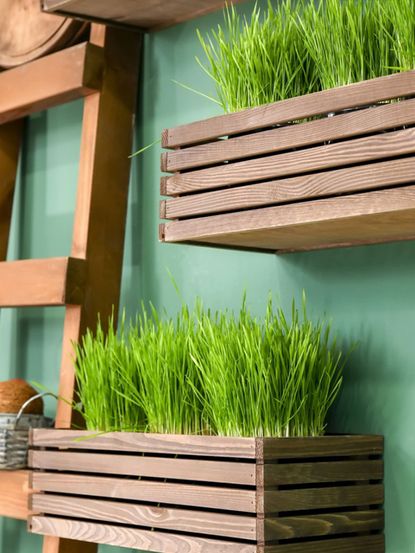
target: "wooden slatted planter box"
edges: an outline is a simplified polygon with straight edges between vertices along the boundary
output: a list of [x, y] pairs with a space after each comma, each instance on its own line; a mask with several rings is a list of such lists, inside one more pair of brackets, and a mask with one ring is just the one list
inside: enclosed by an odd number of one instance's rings
[[383, 476], [383, 439], [378, 436], [339, 436], [316, 438], [255, 439], [125, 433], [110, 433], [79, 441], [89, 432], [35, 429], [31, 437], [30, 465], [33, 469], [31, 509], [33, 513], [28, 525], [32, 532], [78, 540], [109, 544], [163, 553], [384, 553]]
[[160, 218], [172, 221], [160, 225], [160, 239], [165, 242], [198, 243], [220, 246], [275, 251], [291, 251], [411, 239], [415, 239], [415, 98], [415, 70], [320, 92], [197, 122], [163, 131], [162, 146], [171, 150], [162, 154], [162, 171], [172, 174], [161, 178], [161, 194], [171, 198], [161, 201]]

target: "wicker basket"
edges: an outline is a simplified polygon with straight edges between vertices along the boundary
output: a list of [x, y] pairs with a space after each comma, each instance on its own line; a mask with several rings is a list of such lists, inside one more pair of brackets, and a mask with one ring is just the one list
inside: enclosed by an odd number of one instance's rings
[[24, 403], [17, 414], [0, 414], [0, 470], [21, 469], [27, 467], [27, 456], [29, 432], [30, 428], [47, 428], [53, 426], [53, 420], [42, 415], [24, 414], [25, 409], [34, 401], [39, 398], [50, 394], [42, 393], [34, 396]]

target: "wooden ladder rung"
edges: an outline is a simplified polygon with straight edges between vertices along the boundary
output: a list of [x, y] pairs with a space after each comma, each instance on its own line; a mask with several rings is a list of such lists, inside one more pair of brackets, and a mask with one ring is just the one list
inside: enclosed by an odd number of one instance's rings
[[103, 52], [101, 48], [89, 43], [83, 43], [53, 54], [29, 63], [0, 73], [0, 124], [73, 100], [86, 96], [100, 89], [103, 69]]
[[79, 305], [83, 302], [86, 272], [86, 260], [68, 257], [43, 259], [23, 260], [0, 263], [0, 307], [47, 306], [57, 306], [70, 304]]
[[29, 477], [32, 471], [26, 470], [20, 470], [8, 471], [0, 471], [0, 516], [10, 517], [15, 519], [26, 520], [29, 514], [28, 507], [29, 483]]

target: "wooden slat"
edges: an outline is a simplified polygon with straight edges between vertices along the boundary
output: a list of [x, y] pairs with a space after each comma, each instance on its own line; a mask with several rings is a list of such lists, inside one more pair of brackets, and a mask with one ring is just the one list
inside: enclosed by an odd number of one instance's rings
[[96, 454], [89, 452], [29, 451], [29, 464], [33, 469], [62, 470], [77, 472], [85, 472], [107, 474], [131, 475], [144, 477], [176, 479], [183, 480], [190, 479], [196, 481], [249, 485], [255, 485], [255, 465], [251, 464], [201, 460], [147, 457], [135, 455], [127, 456], [118, 455]]
[[235, 113], [227, 114], [165, 130], [163, 133], [162, 144], [164, 148], [174, 148], [195, 143], [208, 141], [216, 138], [268, 127], [276, 125], [351, 108], [363, 106], [386, 100], [413, 95], [415, 91], [415, 71], [409, 71], [327, 90], [289, 99], [259, 107], [248, 109]]
[[111, 545], [132, 548], [145, 551], [162, 551], [168, 553], [221, 553], [256, 553], [256, 546], [237, 542], [225, 541], [152, 531], [139, 530], [126, 527], [113, 526], [104, 524], [97, 524], [66, 519], [35, 516], [30, 519], [30, 530], [35, 533]]
[[163, 153], [162, 158], [162, 171], [172, 172], [220, 163], [227, 161], [273, 153], [293, 148], [297, 148], [333, 140], [350, 138], [356, 136], [415, 123], [415, 99], [384, 105], [299, 124], [295, 124], [242, 136]]
[[274, 460], [291, 458], [296, 459], [301, 458], [355, 456], [382, 455], [384, 448], [384, 440], [383, 436], [369, 435], [346, 435], [338, 436], [334, 435], [330, 436], [295, 438], [265, 438], [258, 440], [257, 448], [259, 457], [263, 456], [264, 460]]
[[[44, 0], [43, 5], [47, 11], [72, 17], [76, 16], [83, 19], [100, 21], [109, 24], [127, 25], [152, 30], [163, 28], [213, 12], [223, 8], [226, 4], [225, 0], [170, 0], [166, 2], [158, 0], [118, 0], [116, 4], [111, 0], [102, 0], [98, 3], [93, 0]], [[242, 0], [228, 0], [228, 4], [240, 2]]]
[[256, 517], [248, 516], [225, 514], [214, 512], [190, 510], [142, 505], [124, 502], [44, 494], [33, 494], [32, 499], [32, 510], [34, 514], [58, 515], [100, 522], [114, 523], [160, 529], [222, 537], [244, 539], [254, 541], [257, 535], [256, 522]]
[[256, 512], [256, 492], [253, 490], [209, 486], [208, 490], [205, 486], [151, 481], [147, 480], [136, 480], [104, 477], [79, 474], [69, 474], [41, 472], [34, 471], [33, 476], [33, 487], [40, 491], [101, 497], [104, 489], [106, 497], [124, 500], [128, 499], [132, 500], [177, 505], [244, 512]]
[[24, 260], [0, 263], [0, 307], [45, 306], [73, 304], [79, 304], [83, 299], [86, 266], [83, 260], [71, 258], [51, 258], [43, 259]]
[[93, 45], [89, 44], [81, 44], [23, 65], [0, 73], [0, 124], [85, 96], [94, 92], [100, 88], [103, 65], [102, 50]]
[[196, 436], [188, 435], [160, 434], [125, 432], [117, 432], [101, 434], [85, 431], [42, 429], [33, 429], [31, 437], [31, 445], [38, 447], [46, 447], [96, 450], [109, 451], [180, 455], [207, 456], [212, 457], [247, 458], [254, 459], [256, 454], [255, 438], [236, 438], [212, 436]]
[[190, 216], [211, 214], [265, 206], [344, 193], [349, 193], [381, 188], [415, 182], [415, 157], [409, 157], [377, 163], [311, 174], [232, 188], [180, 197], [161, 201], [160, 217], [167, 219], [185, 218]]
[[348, 538], [344, 538], [325, 540], [318, 540], [307, 543], [301, 542], [292, 544], [267, 546], [258, 549], [258, 553], [385, 553], [385, 544], [384, 535], [380, 535], [363, 536]]
[[21, 120], [0, 126], [0, 261], [6, 260], [7, 254], [14, 193], [23, 127], [23, 121]]
[[224, 215], [219, 215], [173, 222], [160, 226], [160, 239], [166, 242], [188, 242], [271, 251], [300, 251], [326, 247], [337, 247], [411, 239], [415, 239], [415, 186], [377, 191], [347, 196], [253, 210]]
[[266, 486], [321, 483], [348, 482], [371, 480], [382, 480], [384, 472], [383, 460], [362, 460], [360, 461], [338, 461], [293, 463], [275, 464], [269, 463], [257, 466], [257, 481]]
[[14, 471], [0, 471], [0, 516], [9, 517], [16, 519], [26, 520], [29, 513], [28, 507], [29, 487], [29, 476], [30, 472], [26, 470], [18, 470]]
[[278, 512], [312, 510], [332, 508], [345, 508], [370, 505], [381, 505], [384, 500], [384, 492], [382, 484], [373, 484], [371, 485], [353, 485], [333, 487], [314, 488], [282, 490], [265, 490], [263, 494], [258, 494], [258, 513], [262, 514], [267, 513], [274, 513]]
[[295, 152], [285, 153], [198, 170], [161, 178], [161, 192], [165, 195], [173, 195], [219, 188], [232, 185], [251, 182], [321, 170], [388, 158], [415, 152], [415, 129], [408, 129], [399, 131], [371, 136], [307, 149]]
[[263, 534], [259, 535], [259, 540], [263, 542], [269, 542], [275, 540], [289, 539], [341, 534], [367, 532], [378, 530], [382, 530], [384, 526], [384, 512], [379, 509], [374, 510], [358, 511], [312, 515], [308, 514], [295, 516], [264, 519], [263, 525], [258, 525], [263, 528]]

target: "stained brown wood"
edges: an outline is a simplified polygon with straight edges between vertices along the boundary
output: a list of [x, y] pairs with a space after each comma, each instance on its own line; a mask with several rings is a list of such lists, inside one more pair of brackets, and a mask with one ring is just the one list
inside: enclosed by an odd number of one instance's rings
[[262, 129], [276, 125], [299, 120], [352, 108], [374, 104], [381, 101], [414, 95], [415, 89], [415, 71], [409, 71], [318, 92], [230, 114], [221, 115], [205, 120], [195, 122], [163, 131], [162, 147], [173, 148], [208, 141], [216, 138]]
[[27, 519], [29, 512], [28, 508], [29, 486], [29, 476], [30, 472], [26, 470], [18, 470], [16, 471], [0, 471], [0, 516], [9, 517], [16, 519], [25, 520]]
[[8, 14], [0, 19], [0, 67], [10, 67], [29, 62], [36, 58], [71, 44], [82, 31], [84, 26], [80, 22], [46, 14], [41, 12], [39, 0], [16, 0], [11, 2], [7, 0], [0, 0], [0, 14]]
[[317, 540], [313, 542], [307, 543], [302, 542], [292, 544], [267, 546], [258, 549], [258, 553], [385, 553], [385, 541], [383, 535], [373, 535], [371, 536], [361, 536], [353, 538], [342, 538], [325, 541], [321, 540]]
[[[138, 2], [134, 0], [119, 0], [116, 4], [111, 0], [101, 0], [98, 4], [93, 0], [44, 0], [44, 8], [48, 11], [78, 17], [89, 20], [94, 20], [111, 24], [125, 25], [154, 30], [177, 24], [181, 22], [200, 17], [208, 13], [222, 9], [226, 4], [225, 0], [172, 0], [167, 3], [162, 0], [142, 0]], [[229, 4], [238, 2], [242, 0], [230, 0]]]
[[254, 490], [243, 489], [232, 487], [221, 487], [209, 486], [208, 493], [205, 486], [181, 483], [163, 482], [114, 478], [76, 474], [65, 474], [50, 472], [34, 472], [33, 477], [33, 487], [41, 491], [98, 497], [102, 497], [104, 489], [106, 497], [112, 498], [187, 506], [245, 512], [255, 512], [256, 506], [256, 494]]
[[145, 527], [180, 531], [184, 532], [250, 540], [255, 540], [257, 534], [255, 517], [211, 512], [139, 505], [131, 503], [54, 495], [34, 494], [32, 498], [32, 511], [37, 514], [57, 515], [111, 523], [117, 523]]
[[261, 514], [281, 512], [338, 508], [347, 508], [355, 506], [376, 505], [381, 505], [384, 499], [383, 484], [375, 484], [371, 485], [355, 485], [300, 489], [286, 490], [265, 490], [263, 494], [258, 494], [258, 499], [257, 512]]
[[334, 457], [351, 456], [383, 455], [384, 445], [384, 440], [383, 436], [370, 435], [346, 435], [340, 436], [334, 435], [332, 436], [294, 438], [285, 438], [281, 439], [269, 438], [257, 439], [257, 458], [262, 458], [265, 460], [273, 460], [291, 458]]
[[255, 464], [239, 463], [168, 458], [146, 457], [135, 455], [127, 456], [72, 452], [38, 451], [31, 451], [29, 461], [31, 468], [54, 470], [68, 470], [80, 472], [93, 472], [101, 474], [121, 474], [157, 478], [165, 478], [183, 480], [188, 479], [190, 473], [192, 480], [199, 481], [248, 485], [255, 485]]
[[10, 227], [16, 178], [23, 127], [23, 121], [17, 121], [4, 125], [0, 126], [0, 261], [5, 261], [7, 256]]
[[310, 174], [238, 187], [186, 196], [165, 200], [160, 203], [160, 217], [166, 219], [186, 218], [190, 216], [237, 211], [244, 209], [259, 207], [340, 194], [347, 194], [415, 182], [415, 157], [408, 157], [389, 161]]
[[17, 261], [0, 263], [0, 281], [2, 285], [0, 289], [0, 307], [39, 306], [49, 306], [81, 303], [83, 297], [86, 269], [84, 260], [70, 258], [51, 258], [45, 259], [21, 260]]
[[384, 465], [382, 460], [377, 460], [343, 461], [337, 460], [333, 461], [292, 463], [277, 464], [269, 463], [257, 466], [257, 484], [264, 486], [264, 482], [268, 486], [321, 483], [344, 482], [374, 480], [383, 478]]
[[205, 166], [238, 159], [273, 153], [294, 148], [302, 147], [339, 139], [344, 139], [394, 128], [415, 123], [415, 99], [378, 106], [303, 123], [290, 125], [265, 131], [253, 133], [243, 136], [213, 142], [197, 146], [163, 153], [161, 169], [167, 172], [173, 172]]
[[29, 64], [14, 68], [0, 73], [0, 89], [2, 93], [0, 99], [0, 124], [79, 98], [89, 95], [99, 89], [101, 83], [102, 69], [102, 51], [94, 45], [84, 43], [35, 61]]
[[377, 530], [382, 530], [384, 526], [384, 512], [378, 509], [363, 511], [355, 511], [321, 514], [311, 514], [294, 516], [273, 518], [265, 518], [263, 525], [259, 525], [262, 529], [260, 534], [258, 540], [264, 542], [269, 542], [274, 540], [289, 539], [330, 535], [364, 532], [369, 532]]
[[[32, 443], [39, 447], [53, 447], [77, 449], [131, 452], [218, 457], [230, 457], [255, 459], [256, 453], [255, 438], [233, 438], [214, 436], [201, 436], [164, 434], [151, 434], [128, 432], [111, 432], [103, 434], [82, 431], [68, 430], [32, 429]], [[84, 438], [90, 435], [90, 439]]]
[[336, 247], [357, 245], [415, 238], [415, 187], [410, 186], [394, 189], [312, 201], [240, 212], [172, 222], [161, 227], [162, 240], [168, 242], [189, 242], [247, 248], [270, 251], [294, 251], [327, 247]]
[[34, 516], [29, 521], [31, 532], [75, 539], [110, 545], [133, 548], [145, 551], [159, 551], [187, 553], [218, 553], [256, 553], [256, 545], [201, 538], [191, 536], [127, 528], [102, 524], [97, 524], [66, 519]]
[[322, 170], [376, 160], [383, 160], [387, 157], [415, 153], [415, 129], [407, 129], [399, 131], [371, 136], [307, 149], [301, 151], [284, 153], [215, 167], [188, 172], [162, 178], [162, 188], [166, 190], [166, 195], [173, 195], [219, 188], [242, 183], [246, 183], [291, 175], [298, 175], [308, 172]]
[[81, 153], [72, 247], [72, 256], [88, 259], [88, 284], [83, 305], [79, 308], [73, 307], [66, 310], [59, 390], [59, 395], [70, 402], [59, 401], [55, 426], [59, 428], [70, 428], [72, 420], [70, 403], [74, 397], [75, 384], [73, 362], [73, 341], [78, 341], [88, 328], [95, 329], [98, 313], [105, 328], [110, 314], [118, 312], [128, 191], [130, 172], [130, 161], [128, 157], [132, 149], [133, 126], [138, 80], [138, 66], [141, 38], [139, 34], [115, 29], [99, 30], [92, 28], [91, 39], [96, 42], [95, 46], [103, 49], [105, 71], [100, 92], [89, 96], [85, 99], [81, 145]]

